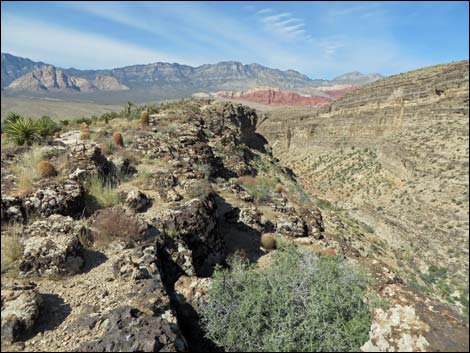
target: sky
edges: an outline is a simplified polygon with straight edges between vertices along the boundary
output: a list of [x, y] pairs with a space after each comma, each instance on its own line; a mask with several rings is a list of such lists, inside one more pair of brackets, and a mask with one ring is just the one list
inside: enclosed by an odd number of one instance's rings
[[232, 2], [42, 2], [1, 1], [1, 51], [66, 68], [91, 69], [104, 69], [156, 62], [174, 62], [194, 66], [225, 61], [239, 61], [245, 64], [254, 63], [283, 70], [294, 69], [313, 78], [330, 79], [350, 71], [373, 72], [390, 75], [426, 66], [469, 58], [469, 2], [292, 2], [270, 2], [266, 1]]

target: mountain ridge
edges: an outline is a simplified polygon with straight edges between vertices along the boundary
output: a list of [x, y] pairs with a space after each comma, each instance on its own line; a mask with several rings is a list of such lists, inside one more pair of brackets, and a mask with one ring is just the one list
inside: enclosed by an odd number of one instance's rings
[[[35, 86], [33, 82], [28, 82], [28, 77], [23, 77], [33, 70], [43, 66], [53, 66], [66, 75], [92, 81], [99, 76], [107, 76], [115, 78], [118, 84], [126, 86], [130, 89], [113, 94], [121, 100], [128, 99], [144, 100], [151, 98], [162, 98], [166, 99], [186, 97], [198, 92], [235, 91], [244, 91], [262, 86], [268, 86], [300, 94], [318, 94], [317, 88], [332, 86], [339, 84], [349, 84], [344, 80], [338, 82], [334, 80], [318, 79], [313, 79], [295, 70], [284, 70], [270, 68], [256, 63], [246, 64], [236, 61], [225, 61], [214, 64], [205, 64], [195, 67], [177, 63], [168, 63], [160, 62], [134, 65], [111, 69], [99, 70], [83, 70], [72, 68], [62, 68], [41, 62], [37, 62], [2, 52], [2, 92], [14, 95], [16, 91], [27, 92], [31, 90], [29, 86]], [[356, 74], [354, 84], [359, 85], [370, 82], [371, 78], [379, 78], [379, 74]], [[56, 94], [68, 94], [70, 90], [57, 90], [53, 92], [48, 92], [43, 90], [43, 94], [51, 95]], [[11, 83], [21, 78], [24, 84], [20, 85], [16, 83], [12, 91]], [[92, 93], [89, 89], [84, 93]], [[114, 95], [108, 94], [108, 98]]]

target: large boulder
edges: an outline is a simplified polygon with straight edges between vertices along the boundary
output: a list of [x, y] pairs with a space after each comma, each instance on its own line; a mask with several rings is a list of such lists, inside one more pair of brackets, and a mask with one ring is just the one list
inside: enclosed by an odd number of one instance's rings
[[79, 239], [85, 239], [89, 237], [89, 231], [81, 222], [73, 220], [72, 218], [59, 215], [53, 215], [43, 220], [36, 221], [23, 229], [21, 238], [23, 239], [24, 251], [19, 263], [20, 276], [24, 277], [33, 275], [44, 276], [50, 276], [70, 274], [75, 274], [79, 272], [83, 264], [83, 259], [81, 253], [82, 245]]
[[25, 285], [14, 284], [10, 286], [2, 288], [1, 293], [1, 336], [3, 342], [10, 343], [17, 341], [34, 326], [35, 322], [39, 315], [42, 298], [38, 292], [34, 283], [30, 283]]
[[17, 196], [10, 196], [2, 194], [1, 197], [1, 220], [2, 224], [7, 223], [23, 223], [24, 219], [24, 211], [21, 198]]
[[67, 158], [67, 171], [70, 178], [76, 180], [82, 179], [87, 176], [94, 175], [98, 175], [103, 176], [112, 174], [115, 168], [113, 164], [103, 155], [101, 149], [98, 144], [92, 143], [81, 143], [71, 148]]
[[217, 221], [216, 214], [216, 204], [213, 194], [209, 194], [201, 198], [193, 199], [172, 209], [168, 209], [156, 226], [157, 228], [161, 229], [164, 235], [164, 244], [162, 251], [168, 255], [172, 260], [187, 275], [208, 276], [212, 273], [214, 265], [225, 261], [226, 251], [223, 236], [218, 230], [216, 226]]
[[177, 352], [186, 350], [186, 344], [184, 339], [179, 332], [177, 326], [160, 316], [154, 316], [146, 314], [136, 308], [128, 306], [123, 306], [112, 310], [105, 318], [108, 322], [106, 330], [102, 337], [97, 340], [85, 343], [80, 346], [79, 351], [86, 352]]
[[54, 214], [57, 214], [69, 216], [77, 216], [83, 211], [84, 205], [84, 190], [82, 186], [79, 182], [72, 180], [67, 180], [63, 183], [46, 185], [35, 191], [32, 195], [27, 197], [22, 200], [24, 210], [27, 216], [38, 215], [38, 216], [47, 217]]

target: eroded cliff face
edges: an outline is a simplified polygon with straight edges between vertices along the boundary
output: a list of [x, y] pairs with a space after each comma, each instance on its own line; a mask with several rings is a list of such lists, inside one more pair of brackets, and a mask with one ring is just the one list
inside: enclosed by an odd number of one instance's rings
[[293, 169], [310, 193], [322, 199], [323, 211], [327, 213], [327, 230], [344, 238], [361, 253], [384, 260], [403, 275], [409, 284], [459, 308], [464, 315], [468, 315], [468, 240], [469, 104], [469, 61], [462, 61], [422, 69], [386, 78], [352, 91], [342, 98], [324, 107], [274, 111], [258, 124], [258, 131], [268, 139], [275, 155], [285, 164]]

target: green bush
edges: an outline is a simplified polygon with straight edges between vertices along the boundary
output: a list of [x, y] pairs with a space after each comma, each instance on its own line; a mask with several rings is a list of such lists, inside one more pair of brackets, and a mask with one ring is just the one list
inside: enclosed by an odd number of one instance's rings
[[238, 178], [237, 183], [242, 185], [254, 199], [256, 203], [261, 204], [265, 204], [271, 201], [274, 193], [276, 184], [279, 182], [279, 179], [260, 176], [255, 177], [249, 176], [243, 176]]
[[274, 255], [273, 262], [270, 267], [262, 270], [250, 267], [240, 259], [233, 260], [231, 271], [216, 269], [209, 293], [208, 303], [203, 309], [203, 321], [207, 337], [227, 351], [313, 351], [356, 351], [367, 341], [371, 322], [369, 305], [364, 301], [367, 282], [364, 276], [351, 268], [339, 257], [317, 256], [310, 252], [300, 250], [290, 246], [278, 250]]
[[7, 118], [5, 122], [5, 131], [8, 136], [14, 140], [16, 144], [21, 145], [25, 144], [30, 145], [36, 140], [37, 140], [39, 136], [37, 127], [34, 123], [30, 118], [26, 119], [20, 116], [16, 118], [11, 120]]
[[43, 116], [35, 122], [36, 127], [39, 135], [44, 138], [46, 137], [50, 137], [56, 132], [60, 131], [60, 128], [58, 124], [49, 117], [47, 116]]

